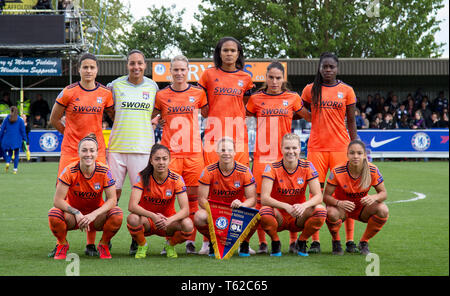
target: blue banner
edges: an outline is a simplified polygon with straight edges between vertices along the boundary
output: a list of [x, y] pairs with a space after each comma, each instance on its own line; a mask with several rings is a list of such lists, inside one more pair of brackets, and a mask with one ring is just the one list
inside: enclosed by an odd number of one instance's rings
[[29, 142], [29, 146], [32, 157], [33, 154], [46, 155], [44, 154], [59, 156], [61, 150], [61, 146], [63, 138], [62, 134], [55, 130], [33, 130], [28, 134]]
[[62, 64], [60, 58], [18, 58], [0, 57], [0, 76], [62, 76]]
[[361, 139], [372, 152], [449, 152], [449, 129], [437, 129], [435, 130], [431, 129], [429, 130], [358, 130], [358, 134]]

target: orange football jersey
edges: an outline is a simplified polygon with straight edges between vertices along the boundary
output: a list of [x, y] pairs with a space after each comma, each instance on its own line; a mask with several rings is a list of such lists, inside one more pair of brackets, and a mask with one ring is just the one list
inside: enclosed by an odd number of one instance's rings
[[249, 168], [237, 162], [236, 162], [233, 170], [229, 175], [225, 176], [219, 168], [219, 163], [217, 162], [206, 167], [203, 171], [200, 177], [199, 182], [205, 185], [210, 185], [208, 200], [213, 200], [220, 201], [230, 205], [234, 199], [238, 199], [243, 202], [245, 199], [245, 187], [255, 184], [255, 180]]
[[224, 136], [232, 137], [237, 142], [243, 142], [248, 143], [248, 138], [245, 120], [246, 115], [243, 97], [249, 95], [249, 92], [254, 86], [250, 75], [242, 70], [238, 70], [231, 72], [224, 71], [220, 68], [213, 67], [205, 70], [197, 83], [206, 90], [209, 107], [209, 111], [205, 133], [205, 149], [210, 152], [206, 147], [210, 141], [214, 143]]
[[189, 84], [188, 88], [182, 91], [176, 91], [170, 85], [156, 93], [155, 109], [160, 111], [162, 118], [166, 120], [163, 130], [161, 144], [169, 148], [172, 157], [178, 158], [187, 157], [202, 157], [202, 144], [200, 135], [199, 120], [199, 109], [207, 105], [206, 95], [203, 89]]
[[291, 132], [293, 114], [303, 109], [303, 105], [299, 95], [295, 92], [290, 91], [286, 91], [276, 95], [269, 94], [263, 91], [259, 91], [251, 96], [246, 106], [247, 111], [254, 114], [257, 119], [256, 139], [255, 146], [254, 159], [266, 162], [273, 162], [282, 158], [281, 147], [281, 141], [284, 135]]
[[309, 181], [319, 177], [312, 163], [304, 159], [299, 159], [297, 169], [292, 173], [288, 173], [283, 164], [283, 160], [278, 161], [271, 164], [267, 165], [262, 177], [268, 178], [274, 181], [271, 193], [271, 197], [279, 201], [293, 205], [294, 204], [306, 202], [305, 192]]
[[372, 186], [376, 186], [380, 184], [384, 181], [382, 176], [380, 172], [376, 166], [369, 162], [369, 167], [371, 178], [371, 184], [368, 188], [362, 189], [360, 187], [360, 178], [353, 178], [350, 174], [348, 168], [348, 162], [346, 162], [333, 168], [328, 178], [327, 183], [336, 186], [335, 191], [333, 195], [336, 199], [341, 200], [347, 200], [351, 201], [355, 203], [356, 208], [361, 207], [360, 199], [367, 195], [371, 187]]
[[96, 88], [91, 90], [86, 90], [78, 82], [64, 88], [62, 92], [57, 96], [56, 102], [65, 108], [65, 128], [63, 140], [61, 146], [61, 153], [67, 154], [78, 155], [78, 145], [79, 141], [90, 133], [94, 133], [96, 135], [99, 147], [99, 155], [105, 155], [105, 145], [102, 130], [102, 126], [103, 112], [105, 108], [112, 107], [114, 104], [111, 91], [100, 83], [96, 83]]
[[95, 166], [95, 170], [92, 176], [87, 179], [80, 170], [80, 162], [76, 161], [66, 166], [60, 175], [58, 181], [70, 187], [69, 188], [66, 199], [69, 204], [80, 211], [84, 215], [89, 213], [102, 206], [104, 202], [102, 195], [104, 189], [109, 187], [115, 184], [115, 181], [112, 176], [111, 172], [106, 164], [96, 161]]
[[132, 187], [142, 190], [142, 193], [139, 205], [145, 209], [154, 213], [160, 213], [167, 217], [174, 215], [176, 213], [175, 204], [176, 195], [186, 191], [186, 187], [183, 178], [179, 175], [169, 170], [168, 176], [164, 182], [160, 184], [155, 180], [153, 176], [150, 175], [149, 186], [145, 189], [140, 175], [138, 176], [138, 180]]
[[301, 96], [302, 100], [311, 104], [311, 109], [312, 123], [310, 135], [308, 142], [308, 151], [346, 151], [350, 140], [345, 121], [347, 105], [356, 104], [356, 96], [352, 87], [338, 80], [337, 84], [330, 86], [326, 85], [322, 85], [322, 100], [321, 104], [318, 108], [312, 104], [312, 83], [307, 85], [304, 89]]

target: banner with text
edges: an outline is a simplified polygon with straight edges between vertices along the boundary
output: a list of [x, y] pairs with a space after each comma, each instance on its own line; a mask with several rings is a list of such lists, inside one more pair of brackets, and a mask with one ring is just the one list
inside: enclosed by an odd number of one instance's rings
[[0, 76], [62, 76], [62, 64], [60, 58], [18, 58], [0, 57]]
[[[267, 67], [271, 62], [246, 62], [245, 66], [243, 70], [251, 75], [253, 82], [264, 82], [266, 79], [266, 75]], [[170, 62], [152, 62], [152, 79], [157, 82], [168, 82], [172, 81], [170, 70]], [[190, 62], [189, 65], [188, 82], [197, 82], [200, 78], [204, 70], [208, 68], [214, 67], [213, 62]], [[285, 69], [285, 80], [287, 80], [287, 62], [281, 62]]]
[[209, 231], [214, 249], [215, 257], [218, 259], [229, 259], [238, 247], [240, 242], [244, 241], [248, 234], [258, 222], [260, 218], [259, 211], [252, 208], [241, 207], [236, 209], [232, 209], [229, 204], [209, 200], [207, 206]]

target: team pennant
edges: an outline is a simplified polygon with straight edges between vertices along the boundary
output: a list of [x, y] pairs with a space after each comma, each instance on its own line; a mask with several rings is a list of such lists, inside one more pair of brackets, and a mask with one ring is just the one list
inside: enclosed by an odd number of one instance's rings
[[232, 209], [229, 204], [209, 200], [206, 206], [208, 214], [208, 222], [211, 239], [214, 249], [215, 257], [218, 259], [229, 259], [238, 247], [240, 242], [244, 241], [247, 236], [252, 229], [258, 222], [260, 218], [259, 211], [255, 209], [245, 207], [241, 207], [236, 209]]

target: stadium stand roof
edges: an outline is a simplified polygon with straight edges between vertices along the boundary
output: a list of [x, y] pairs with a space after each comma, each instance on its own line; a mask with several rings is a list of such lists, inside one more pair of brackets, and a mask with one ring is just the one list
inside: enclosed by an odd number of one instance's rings
[[[387, 76], [397, 75], [401, 76], [418, 75], [432, 76], [437, 75], [449, 75], [449, 58], [443, 58], [434, 59], [428, 58], [406, 58], [402, 59], [388, 58], [341, 58], [339, 68], [340, 75]], [[280, 59], [279, 61], [287, 62], [288, 67], [288, 75], [293, 76], [314, 75], [317, 70], [318, 59]], [[118, 76], [126, 73], [126, 59], [103, 59], [99, 58], [99, 75], [106, 76]], [[147, 68], [146, 75], [151, 75], [151, 68], [150, 66], [152, 62], [161, 62], [170, 60], [152, 59], [147, 59], [149, 67]], [[212, 59], [190, 59], [194, 61], [208, 62]], [[266, 59], [250, 59], [246, 61], [269, 61]]]

